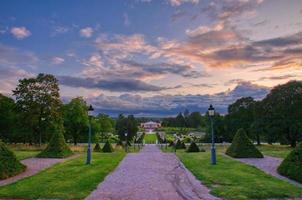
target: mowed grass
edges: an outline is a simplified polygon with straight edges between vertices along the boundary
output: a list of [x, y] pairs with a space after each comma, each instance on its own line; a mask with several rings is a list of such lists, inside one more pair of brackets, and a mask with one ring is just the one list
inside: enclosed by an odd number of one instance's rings
[[15, 154], [18, 160], [22, 160], [28, 158], [34, 157], [41, 151], [13, 151]]
[[145, 142], [145, 143], [149, 144], [147, 143], [153, 143], [151, 144], [156, 143], [157, 138], [156, 134], [145, 134], [144, 138]]
[[27, 200], [43, 198], [60, 199], [82, 199], [89, 195], [105, 177], [109, 173], [114, 170], [126, 154], [122, 152], [117, 152], [113, 153], [93, 153], [92, 158], [92, 165], [85, 165], [86, 155], [81, 153], [80, 157], [58, 164], [35, 175], [6, 186], [0, 187], [0, 198], [19, 198]]
[[264, 144], [256, 147], [262, 152], [262, 153], [266, 155], [275, 157], [284, 158], [294, 149], [287, 145], [270, 145]]
[[217, 155], [217, 165], [213, 166], [210, 163], [210, 152], [202, 153], [188, 153], [178, 150], [177, 155], [184, 164], [199, 180], [210, 188], [213, 195], [226, 199], [236, 200], [255, 199], [280, 198], [284, 198], [288, 197], [293, 198], [298, 197], [302, 197], [302, 188], [268, 175], [254, 167], [246, 165], [240, 162], [226, 157], [222, 155]]

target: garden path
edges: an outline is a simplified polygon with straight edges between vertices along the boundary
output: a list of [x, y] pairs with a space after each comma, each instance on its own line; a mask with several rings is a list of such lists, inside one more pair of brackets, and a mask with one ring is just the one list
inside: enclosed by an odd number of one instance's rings
[[302, 184], [290, 179], [280, 175], [277, 171], [278, 166], [281, 164], [282, 160], [283, 159], [279, 158], [268, 156], [264, 156], [264, 158], [244, 158], [236, 159], [246, 164], [254, 166], [263, 171], [266, 172], [266, 173], [278, 178], [293, 183], [297, 185], [302, 186]]
[[19, 180], [33, 175], [41, 171], [54, 165], [55, 164], [66, 161], [67, 160], [72, 159], [80, 155], [77, 154], [64, 159], [48, 158], [30, 158], [22, 160], [21, 163], [27, 166], [26, 170], [23, 172], [17, 175], [0, 181], [0, 186], [6, 185], [12, 183], [13, 183]]
[[154, 145], [147, 145], [138, 153], [129, 153], [120, 164], [118, 168], [114, 172], [107, 176], [103, 182], [99, 184], [96, 190], [91, 193], [85, 200], [95, 200], [99, 199], [106, 200], [157, 200], [166, 199], [181, 200], [186, 199], [195, 200], [199, 199], [208, 200], [216, 200], [217, 198], [209, 194], [209, 190], [204, 186], [187, 170], [173, 153], [163, 153]]

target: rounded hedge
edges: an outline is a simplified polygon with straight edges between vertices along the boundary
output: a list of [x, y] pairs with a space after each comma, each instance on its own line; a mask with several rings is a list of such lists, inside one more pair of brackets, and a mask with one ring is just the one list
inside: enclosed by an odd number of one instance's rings
[[103, 152], [106, 153], [110, 153], [114, 151], [113, 147], [112, 146], [108, 140], [107, 140], [103, 148], [102, 149]]
[[299, 143], [296, 148], [289, 153], [289, 154], [283, 161], [277, 169], [278, 173], [289, 178], [297, 181], [301, 183], [302, 183], [302, 143]]
[[239, 129], [233, 139], [231, 146], [227, 149], [226, 154], [232, 157], [237, 158], [263, 158], [263, 156], [262, 154], [254, 145], [249, 139], [243, 128]]
[[187, 152], [200, 152], [200, 150], [196, 143], [194, 141], [192, 142], [191, 143], [189, 147], [188, 146]]
[[26, 166], [19, 162], [16, 157], [14, 153], [6, 147], [6, 146], [1, 140], [0, 143], [0, 180], [3, 179], [16, 175], [26, 170]]
[[73, 153], [65, 142], [65, 140], [63, 134], [59, 131], [55, 131], [48, 145], [45, 150], [43, 150], [39, 155], [38, 153], [37, 157], [44, 158], [64, 158], [69, 156], [73, 154]]
[[101, 152], [102, 150], [99, 143], [96, 143], [96, 144], [93, 150], [95, 152]]

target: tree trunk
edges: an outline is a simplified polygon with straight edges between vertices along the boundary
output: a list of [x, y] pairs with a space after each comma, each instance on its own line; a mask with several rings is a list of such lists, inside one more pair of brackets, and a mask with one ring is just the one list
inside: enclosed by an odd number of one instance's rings
[[78, 142], [77, 141], [77, 137], [73, 137], [74, 145], [76, 146]]
[[260, 136], [258, 132], [256, 135], [257, 145], [261, 145]]
[[296, 147], [296, 140], [291, 140], [290, 144], [292, 148], [293, 146], [293, 148]]

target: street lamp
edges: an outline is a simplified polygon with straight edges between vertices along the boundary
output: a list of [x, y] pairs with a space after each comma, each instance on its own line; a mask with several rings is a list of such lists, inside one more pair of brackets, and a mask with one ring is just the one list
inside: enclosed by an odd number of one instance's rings
[[215, 110], [213, 106], [211, 104], [208, 110], [208, 112], [211, 122], [211, 129], [212, 137], [211, 152], [211, 164], [214, 165], [216, 164], [216, 155], [215, 146], [214, 135], [213, 122], [213, 118], [215, 114]]
[[91, 164], [91, 121], [92, 111], [94, 110], [91, 104], [88, 108], [89, 124], [89, 129], [88, 142], [87, 155], [86, 164]]
[[128, 151], [128, 141], [127, 137], [128, 133], [126, 131], [125, 136], [126, 140], [125, 138], [126, 141], [125, 148], [126, 154]]

